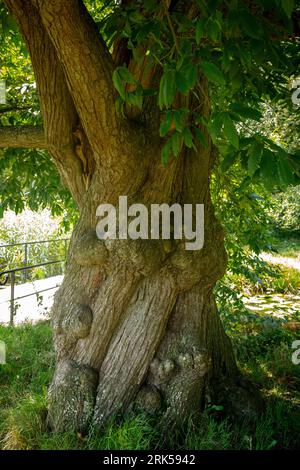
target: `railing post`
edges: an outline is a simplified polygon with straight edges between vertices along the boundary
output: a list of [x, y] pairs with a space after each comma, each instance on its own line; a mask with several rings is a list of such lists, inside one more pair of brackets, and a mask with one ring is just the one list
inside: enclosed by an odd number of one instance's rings
[[[65, 259], [64, 260], [66, 263], [67, 255], [68, 243], [68, 239], [65, 239], [64, 242]], [[62, 263], [61, 271], [63, 275], [65, 268], [65, 264]]]
[[65, 261], [67, 257], [67, 247], [68, 239], [65, 239], [64, 241], [64, 245], [65, 257]]
[[14, 309], [15, 311], [14, 304], [14, 299], [15, 281], [15, 273], [13, 270], [11, 273], [11, 288], [10, 307], [10, 325], [13, 326], [14, 324]]
[[[26, 242], [24, 245], [24, 266], [26, 269], [28, 262], [28, 245]], [[26, 270], [25, 269], [23, 277], [25, 281], [28, 279], [28, 271]]]

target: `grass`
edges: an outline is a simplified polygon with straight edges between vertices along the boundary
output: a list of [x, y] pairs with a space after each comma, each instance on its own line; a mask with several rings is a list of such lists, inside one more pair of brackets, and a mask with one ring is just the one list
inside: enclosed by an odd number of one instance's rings
[[[291, 359], [293, 350], [291, 348], [293, 341], [300, 338], [300, 329], [286, 329], [283, 322], [276, 317], [274, 303], [272, 305], [274, 312], [264, 308], [257, 312], [250, 311], [242, 307], [241, 300], [237, 298], [225, 306], [221, 306], [221, 312], [228, 332], [232, 339], [239, 365], [244, 374], [258, 384], [265, 398], [266, 405], [265, 412], [252, 423], [246, 422], [238, 423], [223, 415], [224, 411], [217, 406], [213, 406], [205, 411], [200, 422], [192, 419], [183, 427], [168, 437], [168, 448], [174, 450], [210, 450], [245, 449], [249, 450], [300, 449], [300, 365], [294, 365]], [[54, 358], [50, 325], [46, 320], [33, 326], [29, 324], [12, 328], [0, 326], [0, 339], [6, 343], [7, 353], [7, 364], [0, 366], [0, 449], [21, 449], [64, 450], [68, 449], [137, 450], [160, 449], [166, 446], [166, 439], [161, 434], [154, 419], [141, 415], [132, 415], [111, 422], [104, 433], [92, 428], [86, 436], [74, 433], [53, 434], [46, 428], [46, 394], [54, 369]], [[298, 292], [300, 287], [298, 283], [299, 275], [287, 268], [280, 271], [280, 276], [269, 279], [268, 284], [271, 292]], [[294, 310], [291, 314], [287, 308], [285, 315], [288, 320], [300, 321], [300, 313]], [[285, 256], [299, 246], [286, 244], [280, 250]], [[242, 288], [242, 280], [238, 278], [238, 287]]]
[[285, 237], [278, 240], [276, 244], [276, 250], [277, 248], [279, 254], [282, 256], [293, 258], [300, 258], [300, 238], [293, 237], [289, 237], [285, 236]]
[[41, 322], [33, 326], [28, 324], [20, 327], [6, 327], [0, 326], [0, 339], [6, 343], [6, 365], [0, 365], [0, 433], [3, 439], [2, 448], [18, 448], [22, 449], [34, 447], [34, 433], [39, 434], [43, 427], [46, 402], [46, 388], [52, 377], [54, 365], [54, 355], [52, 347], [52, 337], [50, 327], [47, 322]]
[[[227, 276], [226, 281], [227, 284], [239, 292], [243, 292], [249, 295], [253, 295], [267, 293], [271, 293], [296, 294], [300, 292], [300, 271], [292, 267], [282, 265], [278, 261], [278, 264], [272, 264], [272, 273], [263, 273], [257, 282], [254, 282], [248, 279], [245, 275], [231, 274]], [[280, 259], [277, 257], [273, 257], [274, 261]]]
[[[153, 419], [140, 415], [127, 417], [122, 421], [113, 420], [103, 433], [92, 428], [86, 437], [74, 433], [52, 434], [46, 427], [46, 388], [52, 376], [54, 363], [51, 338], [51, 331], [48, 322], [40, 322], [34, 326], [26, 325], [13, 328], [0, 326], [0, 338], [7, 344], [7, 364], [0, 367], [0, 449], [59, 449], [146, 450], [160, 448], [165, 445]], [[169, 438], [168, 448], [175, 449], [203, 450], [208, 449], [300, 449], [300, 366], [292, 365], [290, 345], [295, 338], [300, 339], [299, 334], [281, 329], [269, 330], [257, 330], [257, 324], [247, 325], [247, 335], [243, 328], [235, 333], [233, 337], [239, 363], [243, 372], [259, 384], [266, 398], [266, 411], [253, 423], [235, 423], [213, 408], [205, 412], [200, 422], [191, 419], [187, 425]], [[249, 334], [251, 326], [254, 330]]]

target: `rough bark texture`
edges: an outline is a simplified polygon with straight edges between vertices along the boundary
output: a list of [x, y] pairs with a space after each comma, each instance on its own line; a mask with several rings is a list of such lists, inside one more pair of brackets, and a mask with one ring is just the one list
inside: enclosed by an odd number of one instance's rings
[[9, 126], [5, 127], [0, 127], [0, 148], [4, 148], [8, 147], [13, 148], [33, 148], [46, 149], [47, 145], [43, 129], [35, 126], [28, 126], [20, 127]]
[[[216, 282], [225, 272], [226, 262], [222, 230], [215, 218], [209, 191], [209, 180], [214, 158], [214, 150], [211, 144], [206, 149], [199, 147], [196, 152], [184, 151], [181, 157], [163, 166], [160, 159], [162, 140], [158, 138], [159, 114], [150, 101], [138, 124], [135, 110], [135, 121], [118, 117], [115, 112], [111, 75], [118, 53], [111, 58], [81, 0], [5, 1], [17, 19], [29, 49], [38, 85], [44, 121], [46, 145], [80, 209], [80, 218], [72, 237], [64, 283], [56, 296], [52, 315], [57, 362], [55, 375], [49, 391], [49, 423], [56, 432], [71, 429], [85, 430], [91, 422], [101, 426], [117, 411], [131, 409], [133, 405], [153, 413], [161, 412], [162, 421], [169, 425], [177, 422], [193, 412], [199, 412], [205, 403], [221, 401], [236, 406], [235, 398], [228, 395], [243, 389], [235, 363], [230, 342], [221, 325], [213, 298], [213, 289]], [[201, 251], [185, 251], [184, 241], [138, 240], [98, 240], [96, 236], [96, 208], [101, 203], [110, 203], [116, 206], [120, 195], [127, 195], [129, 204], [139, 202], [149, 207], [153, 203], [205, 203], [205, 245]], [[206, 79], [202, 79], [201, 90], [206, 90], [202, 113], [207, 116], [210, 112]], [[249, 402], [244, 402], [240, 392], [239, 405], [246, 414], [249, 410]], [[25, 133], [19, 144], [27, 145], [28, 139]], [[148, 74], [144, 79], [149, 83], [153, 78]], [[129, 68], [136, 70], [133, 61]]]

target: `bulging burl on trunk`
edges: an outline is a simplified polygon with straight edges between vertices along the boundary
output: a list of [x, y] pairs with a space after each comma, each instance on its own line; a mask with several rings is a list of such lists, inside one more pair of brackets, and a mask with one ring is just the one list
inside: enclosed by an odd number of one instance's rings
[[[74, 429], [74, 423], [80, 422], [81, 430], [91, 425], [102, 426], [115, 414], [138, 408], [151, 412], [151, 407], [167, 426], [180, 422], [192, 413], [199, 413], [207, 403], [217, 402], [222, 396], [220, 389], [225, 385], [233, 390], [239, 376], [230, 342], [222, 327], [213, 298], [213, 287], [226, 270], [226, 253], [224, 248], [223, 231], [215, 217], [209, 191], [212, 151], [202, 149], [201, 158], [206, 159], [206, 166], [189, 154], [186, 158], [184, 168], [179, 160], [171, 162], [167, 168], [163, 166], [156, 154], [157, 148], [144, 149], [152, 155], [153, 161], [143, 169], [138, 186], [127, 179], [103, 187], [103, 175], [96, 173], [86, 196], [79, 220], [72, 237], [64, 281], [56, 296], [53, 308], [54, 341], [57, 357], [57, 371], [50, 390], [49, 414], [57, 417], [49, 421], [54, 429]], [[204, 246], [201, 250], [187, 251], [183, 240], [170, 240], [170, 246], [165, 250], [164, 240], [96, 239], [97, 213], [99, 202], [117, 203], [120, 194], [129, 194], [132, 202], [143, 202], [148, 206], [153, 203], [170, 202], [203, 203], [205, 208], [204, 227]], [[97, 376], [84, 373], [84, 381], [75, 382], [69, 379], [69, 368], [61, 370], [61, 361], [73, 364], [76, 370], [91, 370], [97, 372]], [[87, 397], [91, 412], [86, 412], [81, 399], [74, 402], [74, 396]], [[65, 408], [69, 385], [72, 407]], [[63, 391], [61, 406], [58, 404]], [[68, 379], [62, 380], [65, 372]]]
[[[90, 424], [102, 427], [113, 415], [135, 409], [142, 410], [160, 416], [161, 423], [168, 427], [182, 421], [191, 414], [200, 413], [206, 403], [219, 403], [220, 399], [229, 408], [228, 394], [223, 393], [224, 389], [242, 393], [238, 385], [239, 377], [230, 342], [223, 329], [213, 298], [213, 287], [224, 271], [226, 263], [222, 231], [211, 210], [207, 210], [206, 230], [207, 238], [203, 250], [191, 252], [185, 251], [180, 243], [174, 245], [173, 250], [167, 254], [163, 248], [163, 242], [158, 240], [152, 246], [147, 239], [136, 242], [132, 240], [98, 240], [86, 226], [84, 219], [80, 220], [73, 236], [66, 275], [62, 286], [56, 297], [53, 312], [54, 337], [58, 361], [57, 370], [49, 392], [49, 422], [54, 430], [87, 429]], [[86, 250], [82, 240], [87, 240], [87, 258], [92, 257], [93, 261], [87, 265], [78, 260], [78, 249]], [[246, 413], [250, 415], [255, 407], [251, 405]], [[75, 299], [79, 306], [73, 309]], [[95, 262], [99, 252], [100, 261]], [[153, 255], [153, 262], [148, 262]]]

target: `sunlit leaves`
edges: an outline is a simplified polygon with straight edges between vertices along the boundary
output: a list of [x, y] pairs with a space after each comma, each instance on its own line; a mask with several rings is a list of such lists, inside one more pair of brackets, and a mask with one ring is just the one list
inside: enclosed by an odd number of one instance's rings
[[[155, 67], [159, 80], [157, 90], [157, 103], [162, 112], [160, 128], [160, 137], [171, 139], [174, 133], [181, 133], [182, 147], [193, 148], [197, 140], [202, 146], [207, 145], [207, 138], [202, 129], [206, 127], [211, 138], [220, 151], [227, 145], [230, 152], [240, 152], [240, 140], [251, 122], [259, 122], [262, 117], [260, 103], [264, 98], [269, 99], [275, 97], [279, 87], [285, 89], [284, 81], [294, 66], [289, 60], [287, 52], [271, 37], [280, 25], [282, 35], [282, 26], [294, 8], [294, 2], [263, 2], [254, 9], [243, 2], [229, 2], [226, 8], [221, 8], [219, 2], [195, 1], [195, 14], [194, 18], [184, 14], [184, 10], [172, 8], [167, 18], [163, 5], [153, 0], [145, 9], [153, 14], [133, 15], [134, 6], [115, 7], [117, 22], [122, 18], [124, 23], [122, 37], [128, 37], [128, 45], [137, 63], [145, 58], [140, 56], [139, 47], [147, 44], [146, 54], [149, 67]], [[251, 145], [242, 149], [241, 162], [247, 167], [249, 158], [249, 172], [251, 176], [263, 175], [259, 168], [261, 154], [252, 153]], [[136, 97], [131, 97], [127, 90], [131, 80], [127, 76], [115, 78], [115, 85], [123, 99], [131, 105]], [[207, 98], [211, 100], [212, 110], [212, 118], [205, 119], [199, 127], [202, 105]], [[182, 101], [186, 98], [198, 112], [189, 113], [188, 121], [177, 107], [182, 108]], [[172, 143], [165, 144], [164, 155], [174, 153]], [[209, 82], [209, 92], [205, 92], [203, 86], [203, 75]], [[177, 135], [174, 139], [175, 151], [179, 148], [176, 144]], [[143, 105], [145, 99], [138, 104]]]
[[[60, 214], [68, 210], [69, 223], [76, 213], [75, 204], [69, 192], [63, 188], [60, 178], [56, 169], [48, 154], [37, 150], [17, 149], [0, 150], [0, 217], [7, 208], [19, 213], [25, 206], [35, 210], [45, 207], [50, 208], [53, 214]], [[17, 26], [0, 2], [0, 13], [2, 29], [0, 33], [0, 79], [5, 79], [7, 87], [7, 104], [0, 107], [0, 126], [16, 126], [41, 124], [41, 117], [35, 81], [28, 53]]]
[[[275, 147], [266, 138], [262, 123], [261, 102], [288, 95], [288, 79], [298, 71], [297, 52], [297, 37], [290, 41], [291, 17], [296, 3], [290, 0], [263, 1], [253, 4], [240, 1], [225, 2], [196, 0], [189, 2], [173, 2], [166, 16], [165, 3], [157, 0], [146, 0], [142, 2], [106, 2], [87, 0], [86, 4], [90, 11], [110, 50], [120, 47], [121, 57], [112, 77], [113, 83], [119, 96], [116, 102], [119, 110], [124, 115], [128, 105], [140, 109], [140, 114], [135, 113], [135, 120], [146, 123], [152, 106], [158, 106], [158, 126], [161, 138], [162, 158], [165, 164], [172, 157], [177, 158], [187, 149], [208, 148], [211, 139], [221, 155], [221, 170], [225, 171], [232, 166], [242, 166], [249, 179], [264, 178], [268, 186], [290, 184], [295, 180], [299, 167], [296, 156]], [[33, 123], [41, 120], [31, 68], [20, 36], [5, 14], [10, 43], [0, 48], [1, 72], [7, 78], [9, 103], [29, 107], [19, 112], [5, 113], [0, 117], [2, 125]], [[282, 141], [282, 148], [288, 147]]]
[[0, 151], [0, 183], [1, 205], [1, 214], [8, 208], [18, 213], [26, 206], [35, 211], [40, 208], [49, 207], [53, 215], [60, 215], [67, 209], [69, 213], [70, 220], [73, 219], [76, 213], [75, 204], [72, 199], [70, 193], [62, 187], [59, 176], [47, 153], [39, 150], [26, 150], [11, 149], [4, 151]]

